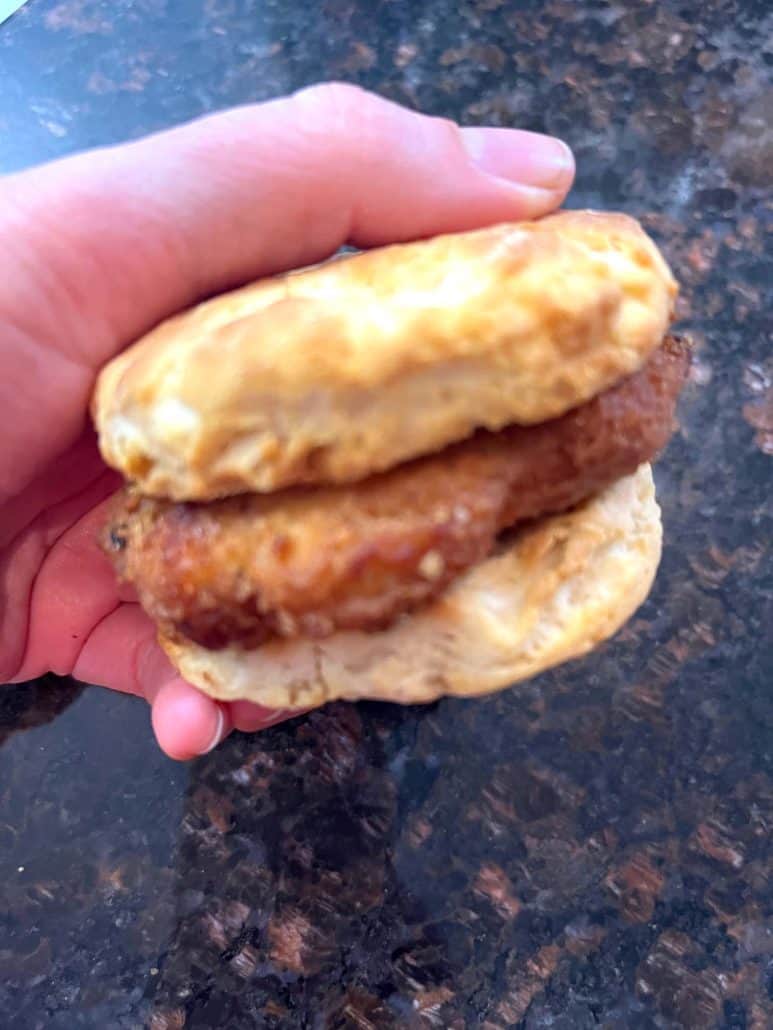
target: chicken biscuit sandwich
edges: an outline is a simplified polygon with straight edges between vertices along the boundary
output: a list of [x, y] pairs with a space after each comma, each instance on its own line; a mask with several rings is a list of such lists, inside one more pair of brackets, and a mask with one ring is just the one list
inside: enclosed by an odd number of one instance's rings
[[269, 707], [309, 707], [336, 698], [413, 702], [493, 691], [584, 653], [615, 632], [646, 598], [660, 557], [661, 525], [649, 462], [667, 444], [689, 359], [686, 347], [669, 333], [677, 287], [664, 259], [636, 222], [623, 215], [565, 211], [552, 217], [374, 250], [240, 288], [164, 323], [109, 364], [99, 378], [92, 404], [103, 457], [128, 480], [105, 532], [105, 547], [157, 625], [162, 645], [184, 678], [220, 700], [248, 699]]

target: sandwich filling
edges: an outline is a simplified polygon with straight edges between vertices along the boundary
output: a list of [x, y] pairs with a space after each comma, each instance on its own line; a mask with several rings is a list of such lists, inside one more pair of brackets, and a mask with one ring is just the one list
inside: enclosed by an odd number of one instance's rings
[[492, 553], [501, 534], [538, 517], [568, 510], [657, 455], [673, 433], [675, 406], [689, 366], [689, 348], [675, 337], [668, 337], [638, 372], [557, 419], [527, 427], [513, 425], [497, 432], [479, 432], [459, 443], [349, 485], [287, 488], [272, 494], [246, 494], [203, 503], [177, 503], [142, 496], [130, 488], [119, 494], [103, 542], [122, 579], [133, 584], [144, 608], [167, 635], [182, 636], [213, 651], [234, 643], [249, 650], [274, 637], [327, 637], [339, 630], [380, 630], [440, 595], [457, 576]]

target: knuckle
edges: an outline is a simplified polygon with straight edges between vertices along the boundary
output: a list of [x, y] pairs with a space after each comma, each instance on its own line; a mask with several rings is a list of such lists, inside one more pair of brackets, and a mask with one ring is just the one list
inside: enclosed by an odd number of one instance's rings
[[313, 85], [301, 90], [294, 95], [293, 99], [302, 121], [310, 130], [317, 131], [349, 133], [366, 112], [369, 106], [376, 98], [360, 87], [350, 83], [332, 81]]
[[431, 123], [438, 139], [447, 147], [449, 151], [459, 154], [464, 153], [464, 146], [461, 131], [459, 124], [451, 119], [440, 116], [432, 116]]

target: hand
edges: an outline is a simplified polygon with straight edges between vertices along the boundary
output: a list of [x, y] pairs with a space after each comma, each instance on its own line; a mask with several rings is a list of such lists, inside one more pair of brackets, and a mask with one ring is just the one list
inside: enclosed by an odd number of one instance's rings
[[153, 728], [165, 753], [181, 760], [207, 751], [235, 728], [252, 731], [288, 716], [246, 703], [219, 704], [180, 680], [158, 646], [153, 627], [130, 592], [120, 586], [96, 542], [108, 498], [120, 481], [100, 460], [88, 416], [89, 398], [98, 370], [115, 354], [165, 317], [205, 297], [262, 276], [323, 260], [345, 243], [366, 247], [544, 214], [561, 204], [574, 176], [569, 149], [554, 139], [515, 130], [470, 128], [416, 114], [347, 85], [317, 86], [274, 102], [232, 110], [134, 143], [81, 155], [0, 180], [0, 239], [4, 256], [0, 298], [0, 405], [4, 438], [0, 454], [0, 682], [29, 680], [49, 670], [145, 697], [152, 706]]

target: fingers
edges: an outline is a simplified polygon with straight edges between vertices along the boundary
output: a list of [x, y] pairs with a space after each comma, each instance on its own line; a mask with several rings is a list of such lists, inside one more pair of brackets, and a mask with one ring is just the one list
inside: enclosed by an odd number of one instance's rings
[[72, 669], [72, 675], [80, 680], [144, 697], [152, 707], [152, 723], [159, 745], [170, 758], [186, 760], [209, 751], [224, 739], [232, 728], [227, 709], [180, 679], [157, 643], [155, 627], [137, 605], [122, 605], [99, 623], [88, 636]]
[[227, 709], [180, 679], [157, 643], [155, 626], [137, 605], [126, 604], [118, 608], [100, 622], [87, 637], [72, 668], [72, 675], [80, 680], [144, 697], [152, 706], [152, 725], [160, 746], [170, 758], [185, 760], [207, 752], [225, 738], [231, 727]]
[[87, 634], [97, 622], [116, 607], [119, 601], [115, 574], [97, 545], [97, 537], [105, 519], [105, 507], [114, 487], [114, 477], [104, 472], [79, 490], [42, 511], [0, 553], [0, 682], [29, 679], [49, 671], [67, 674]]
[[301, 710], [283, 708], [279, 709], [270, 709], [260, 705], [245, 701], [230, 702], [229, 709], [230, 719], [235, 729], [245, 732], [252, 732], [272, 726], [302, 714]]
[[123, 605], [101, 621], [88, 636], [72, 669], [72, 675], [80, 680], [144, 697], [152, 707], [152, 725], [160, 747], [170, 757], [177, 760], [187, 760], [210, 751], [225, 739], [234, 728], [251, 732], [266, 728], [299, 713], [287, 709], [273, 710], [245, 702], [230, 704], [217, 702], [180, 678], [157, 643], [154, 625], [137, 605]]
[[89, 683], [107, 686], [122, 692], [135, 694], [153, 702], [159, 690], [177, 675], [157, 642], [155, 626], [137, 604], [122, 604], [106, 615], [86, 634], [68, 672], [77, 679]]
[[[75, 157], [0, 182], [0, 240], [16, 258], [0, 285], [0, 315], [14, 330], [0, 352], [0, 398], [7, 423], [16, 425], [13, 443], [0, 456], [0, 485], [18, 468], [29, 469], [50, 458], [55, 434], [59, 451], [79, 433], [95, 370], [127, 342], [163, 318], [200, 297], [264, 274], [322, 259], [347, 241], [366, 246], [547, 213], [562, 201], [574, 174], [568, 148], [553, 139], [514, 130], [461, 129], [449, 122], [417, 114], [350, 86], [335, 84], [306, 90], [289, 98], [229, 111], [138, 142]], [[38, 413], [55, 408], [58, 435]]]
[[205, 753], [226, 737], [233, 726], [255, 731], [297, 713], [279, 712], [240, 702], [234, 718], [228, 705], [219, 704], [180, 679], [157, 643], [154, 625], [137, 604], [124, 604], [112, 569], [96, 544], [98, 532], [105, 520], [105, 494], [109, 494], [113, 481], [102, 477], [71, 497], [66, 497], [33, 522], [0, 562], [0, 602], [4, 593], [10, 599], [0, 635], [0, 680], [29, 680], [49, 670], [144, 697], [151, 703], [153, 724], [160, 746], [171, 758], [186, 759]]
[[93, 516], [80, 521], [65, 537], [68, 546], [54, 546], [35, 581], [24, 658], [2, 679], [28, 680], [50, 669], [83, 681], [142, 696], [152, 705], [152, 723], [160, 747], [173, 759], [186, 760], [209, 751], [224, 739], [233, 727], [254, 732], [298, 713], [270, 709], [239, 702], [235, 719], [226, 705], [219, 704], [179, 678], [156, 641], [155, 626], [137, 604], [116, 604], [116, 588], [111, 569], [89, 568], [91, 558], [98, 559], [96, 548], [77, 546], [77, 539], [99, 516], [99, 508]]
[[159, 745], [169, 757], [179, 760], [187, 760], [210, 752], [227, 738], [233, 729], [249, 732], [262, 730], [296, 716], [301, 713], [290, 709], [273, 710], [247, 702], [223, 703], [215, 701], [176, 676], [161, 686], [152, 702], [152, 724]]
[[186, 760], [209, 752], [225, 739], [231, 728], [226, 706], [219, 704], [203, 694], [181, 679], [175, 677], [163, 685], [157, 693], [152, 705], [152, 724], [159, 745], [169, 757], [179, 760]]

